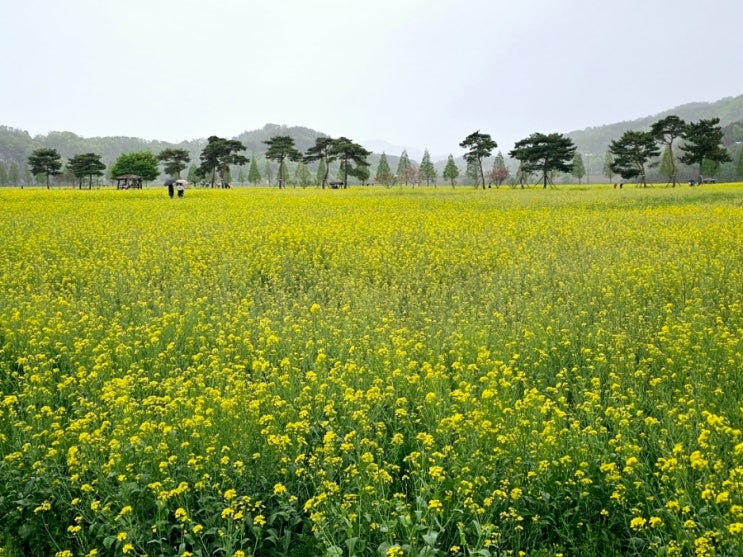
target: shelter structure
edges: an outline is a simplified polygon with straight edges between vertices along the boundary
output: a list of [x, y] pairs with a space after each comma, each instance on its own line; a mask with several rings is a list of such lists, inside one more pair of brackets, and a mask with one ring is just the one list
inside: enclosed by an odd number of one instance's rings
[[117, 189], [142, 189], [142, 177], [138, 175], [132, 174], [127, 174], [115, 177], [117, 183]]

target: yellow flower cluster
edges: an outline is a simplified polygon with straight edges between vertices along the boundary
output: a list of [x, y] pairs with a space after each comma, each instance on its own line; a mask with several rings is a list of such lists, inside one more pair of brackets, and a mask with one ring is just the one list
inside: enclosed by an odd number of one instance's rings
[[0, 516], [0, 540], [12, 540], [22, 532], [46, 541], [39, 554], [159, 554], [160, 548], [179, 547], [182, 554], [267, 554], [295, 543], [328, 554], [528, 554], [549, 546], [554, 553], [620, 553], [630, 547], [645, 554], [692, 555], [737, 554], [743, 529], [743, 413], [739, 398], [743, 360], [743, 220], [740, 185], [694, 189], [525, 191], [422, 190], [276, 191], [267, 190], [193, 191], [186, 204], [168, 204], [158, 192], [0, 191], [0, 282]]

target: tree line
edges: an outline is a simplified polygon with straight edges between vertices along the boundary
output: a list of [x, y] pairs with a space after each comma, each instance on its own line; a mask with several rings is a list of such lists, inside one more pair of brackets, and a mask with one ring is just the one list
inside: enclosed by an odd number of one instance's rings
[[[733, 159], [722, 144], [722, 131], [717, 118], [688, 123], [672, 114], [654, 123], [648, 131], [629, 131], [610, 143], [605, 157], [604, 172], [611, 179], [615, 175], [647, 185], [647, 169], [659, 165], [674, 187], [678, 181], [676, 161], [699, 168], [697, 181], [703, 182], [705, 172]], [[304, 153], [295, 147], [295, 141], [290, 135], [276, 135], [262, 142], [267, 146], [265, 158], [278, 164], [277, 186], [285, 188], [289, 179], [288, 161], [297, 162], [296, 180], [307, 186], [313, 180], [307, 165], [317, 163], [317, 183], [322, 187], [348, 187], [349, 175], [366, 184], [371, 176], [367, 157], [372, 153], [346, 137], [319, 137]], [[537, 132], [517, 142], [508, 155], [520, 163], [514, 179], [523, 187], [533, 175], [544, 188], [554, 184], [553, 178], [556, 172], [571, 173], [580, 180], [585, 174], [585, 168], [573, 140], [559, 133], [546, 134]], [[240, 140], [210, 136], [200, 155], [200, 164], [189, 173], [189, 180], [213, 187], [227, 187], [230, 177], [230, 167], [249, 165], [248, 181], [257, 185], [261, 178], [255, 161], [242, 154], [246, 149]], [[148, 182], [160, 176], [160, 163], [167, 175], [178, 180], [190, 161], [190, 154], [186, 149], [166, 148], [156, 155], [148, 151], [126, 153], [119, 156], [110, 168], [111, 177], [135, 174]], [[475, 186], [485, 188], [487, 183], [502, 184], [510, 174], [501, 152], [496, 155], [492, 169], [486, 174], [483, 164], [498, 146], [491, 136], [478, 130], [467, 136], [459, 145], [465, 152], [463, 157], [467, 165], [466, 176]], [[375, 182], [389, 187], [394, 184], [437, 184], [437, 172], [426, 149], [420, 164], [410, 160], [405, 150], [400, 157], [397, 171], [393, 173], [385, 153], [381, 154], [374, 178]], [[66, 168], [78, 181], [79, 189], [86, 182], [90, 190], [94, 177], [103, 176], [106, 167], [97, 153], [82, 153], [67, 159]], [[50, 188], [50, 177], [61, 174], [64, 164], [61, 156], [54, 148], [39, 148], [29, 155], [28, 164], [33, 175], [45, 177], [46, 188]], [[453, 186], [461, 173], [451, 154], [441, 175]], [[339, 164], [338, 180], [329, 181], [329, 171], [332, 162]], [[743, 154], [738, 166], [743, 175]], [[658, 159], [661, 147], [665, 148], [662, 159]], [[677, 160], [676, 147], [682, 152]]]

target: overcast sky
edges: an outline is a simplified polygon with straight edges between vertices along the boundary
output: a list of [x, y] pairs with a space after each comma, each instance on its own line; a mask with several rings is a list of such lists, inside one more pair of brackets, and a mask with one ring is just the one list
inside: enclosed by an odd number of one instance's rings
[[458, 142], [476, 129], [490, 134], [504, 152], [532, 132], [566, 132], [651, 115], [688, 102], [707, 101], [743, 94], [743, 1], [731, 0], [207, 0], [2, 0], [0, 27], [0, 124], [29, 131], [33, 135], [66, 130], [85, 137], [118, 135], [177, 141], [217, 135], [228, 137], [272, 123], [307, 126], [335, 137], [344, 135], [356, 141], [381, 139], [411, 149], [428, 148], [432, 155], [459, 154]]

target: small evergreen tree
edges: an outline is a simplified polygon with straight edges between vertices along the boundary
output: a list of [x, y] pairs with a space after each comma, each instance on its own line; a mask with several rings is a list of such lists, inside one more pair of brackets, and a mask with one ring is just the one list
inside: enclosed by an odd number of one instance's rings
[[395, 183], [395, 177], [392, 173], [385, 153], [383, 152], [380, 157], [375, 176], [375, 182], [385, 185], [388, 188]]
[[262, 178], [260, 173], [258, 169], [257, 162], [253, 155], [250, 165], [248, 173], [248, 181], [255, 186], [259, 184]]
[[0, 186], [3, 186], [8, 185], [8, 174], [5, 165], [1, 160], [0, 163]]
[[582, 183], [582, 179], [585, 175], [585, 168], [581, 154], [576, 152], [573, 159], [573, 166], [571, 175], [578, 179], [579, 183]]
[[736, 169], [736, 176], [740, 178], [743, 178], [743, 149], [742, 147], [739, 156], [738, 163]]
[[425, 180], [427, 185], [430, 185], [431, 180], [435, 182], [437, 177], [437, 173], [435, 167], [432, 162], [428, 149], [425, 149], [423, 157], [420, 164], [419, 173], [419, 177], [421, 181]]
[[312, 176], [307, 165], [304, 161], [299, 161], [296, 168], [294, 177], [295, 183], [299, 185], [304, 188], [310, 185], [312, 181]]
[[328, 169], [324, 159], [320, 159], [319, 162], [316, 174], [316, 184], [320, 185], [324, 188], [325, 187], [328, 173]]
[[604, 161], [603, 168], [603, 175], [607, 177], [611, 184], [614, 173], [613, 168], [614, 158], [610, 149], [607, 148]]
[[458, 168], [455, 163], [452, 155], [450, 154], [448, 157], [446, 165], [443, 174], [444, 178], [450, 181], [452, 187], [455, 187], [456, 180], [460, 173]]
[[268, 186], [271, 186], [273, 178], [273, 170], [271, 165], [268, 159], [265, 160], [264, 166], [263, 175], [267, 181]]
[[408, 181], [410, 162], [406, 149], [402, 151], [398, 164], [396, 174], [401, 186], [403, 182], [408, 186]]

